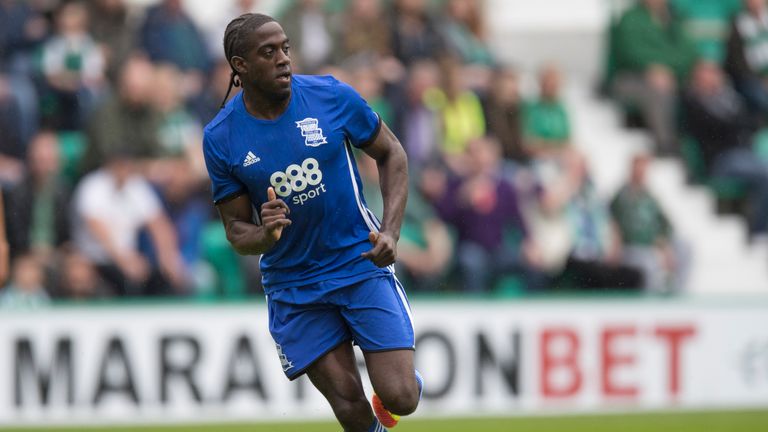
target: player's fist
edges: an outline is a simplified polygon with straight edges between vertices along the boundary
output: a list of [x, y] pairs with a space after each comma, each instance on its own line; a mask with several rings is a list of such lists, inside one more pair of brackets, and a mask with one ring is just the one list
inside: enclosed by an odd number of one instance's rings
[[396, 258], [396, 241], [392, 235], [384, 232], [374, 233], [376, 232], [370, 232], [368, 237], [373, 247], [370, 251], [363, 253], [362, 257], [371, 260], [377, 267], [385, 267], [394, 263]]
[[290, 209], [282, 199], [277, 199], [274, 187], [269, 187], [267, 191], [267, 196], [268, 200], [261, 207], [261, 220], [267, 236], [273, 242], [277, 242], [282, 236], [283, 229], [291, 224], [291, 220], [286, 217], [290, 213]]

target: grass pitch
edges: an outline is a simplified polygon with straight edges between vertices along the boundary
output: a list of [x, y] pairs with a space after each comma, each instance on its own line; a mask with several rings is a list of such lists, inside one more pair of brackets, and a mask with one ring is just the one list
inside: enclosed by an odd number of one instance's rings
[[[432, 420], [426, 419], [405, 419], [396, 427], [395, 432], [599, 432], [638, 432], [661, 431], [688, 432], [753, 432], [768, 431], [768, 409], [760, 411], [716, 411], [702, 412], [627, 414], [543, 417], [530, 417]], [[272, 432], [339, 432], [338, 424], [329, 422], [315, 423], [242, 424], [113, 427], [37, 428], [1, 429], [5, 432], [76, 432]]]

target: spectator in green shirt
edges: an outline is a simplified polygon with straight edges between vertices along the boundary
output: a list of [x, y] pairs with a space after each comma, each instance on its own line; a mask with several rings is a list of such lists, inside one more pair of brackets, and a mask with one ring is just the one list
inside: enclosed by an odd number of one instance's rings
[[680, 18], [685, 34], [694, 44], [699, 55], [707, 59], [721, 64], [725, 58], [725, 43], [728, 36], [728, 29], [730, 21], [734, 15], [740, 11], [742, 6], [742, 0], [670, 0], [673, 9]]
[[554, 65], [546, 65], [539, 74], [540, 94], [538, 100], [526, 104], [524, 111], [524, 124], [525, 146], [527, 151], [532, 157], [537, 158], [560, 153], [570, 145], [571, 129], [569, 117], [560, 95], [561, 81], [561, 73], [558, 67]]
[[677, 81], [686, 77], [696, 57], [695, 47], [684, 34], [680, 22], [670, 9], [666, 0], [641, 0], [624, 14], [617, 27], [614, 44], [617, 72], [613, 84], [613, 93], [625, 103], [639, 108], [644, 120], [651, 132], [659, 152], [663, 154], [675, 153], [678, 149], [675, 110], [677, 103]]
[[646, 185], [647, 170], [651, 159], [646, 155], [637, 155], [632, 159], [630, 181], [617, 192], [610, 205], [612, 215], [617, 224], [622, 242], [622, 260], [627, 265], [640, 269], [644, 276], [644, 287], [647, 292], [664, 293], [679, 291], [682, 287], [687, 252], [686, 254], [681, 243], [674, 240], [672, 227], [659, 203], [649, 191]]

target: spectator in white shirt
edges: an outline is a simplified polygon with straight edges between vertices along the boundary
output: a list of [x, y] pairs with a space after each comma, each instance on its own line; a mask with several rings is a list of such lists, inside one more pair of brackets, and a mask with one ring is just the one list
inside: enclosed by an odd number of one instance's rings
[[[136, 163], [128, 150], [115, 151], [108, 159], [104, 168], [95, 171], [83, 178], [75, 192], [74, 207], [74, 238], [77, 248], [94, 263], [101, 276], [121, 295], [158, 295], [185, 292], [187, 284], [174, 231], [148, 181], [138, 174]], [[157, 268], [151, 264], [147, 257], [141, 254], [138, 244], [139, 232], [145, 228], [149, 234], [157, 257]]]

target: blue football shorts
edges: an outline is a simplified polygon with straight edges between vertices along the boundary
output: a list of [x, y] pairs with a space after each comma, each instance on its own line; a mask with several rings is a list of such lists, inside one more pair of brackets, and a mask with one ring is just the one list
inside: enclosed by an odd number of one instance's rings
[[311, 364], [343, 343], [350, 341], [356, 344], [365, 352], [372, 352], [414, 348], [414, 333], [408, 301], [403, 287], [393, 274], [376, 274], [364, 280], [340, 286], [338, 281], [325, 281], [310, 285], [278, 290], [267, 296], [270, 332], [276, 344], [278, 353], [284, 372], [289, 379], [293, 380], [302, 375]]

